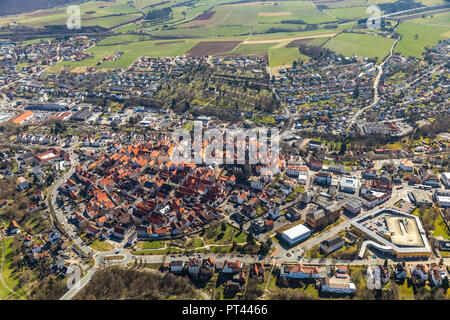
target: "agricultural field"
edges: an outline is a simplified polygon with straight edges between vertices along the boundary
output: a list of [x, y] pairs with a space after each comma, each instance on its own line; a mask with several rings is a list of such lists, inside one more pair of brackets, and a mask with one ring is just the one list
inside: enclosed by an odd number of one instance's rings
[[427, 24], [434, 24], [446, 26], [450, 26], [450, 12], [444, 12], [446, 13], [441, 13], [429, 15], [425, 17], [415, 18], [417, 19], [410, 20], [410, 22], [422, 23]]
[[440, 40], [447, 39], [450, 35], [450, 31], [448, 27], [442, 26], [435, 26], [406, 22], [402, 22], [400, 26], [396, 30], [402, 37], [402, 38], [397, 45], [394, 51], [400, 53], [405, 56], [411, 56], [420, 57], [426, 46], [433, 46]]
[[361, 57], [377, 58], [380, 62], [389, 52], [394, 40], [378, 36], [363, 34], [343, 33], [328, 41], [324, 46], [327, 48], [345, 56], [357, 55]]
[[267, 54], [269, 49], [270, 48], [276, 44], [272, 43], [267, 43], [247, 44], [242, 44], [242, 43], [232, 51], [230, 53], [232, 54], [236, 54], [240, 55], [240, 54], [244, 55], [249, 54]]
[[[102, 2], [90, 1], [79, 5], [81, 17], [81, 26], [92, 26], [97, 25], [106, 28], [110, 28], [136, 19], [142, 16], [136, 9], [125, 3], [117, 1], [109, 2]], [[72, 13], [67, 13], [68, 6], [65, 6], [58, 9], [40, 10], [30, 13], [20, 15], [14, 17], [14, 20], [19, 22], [25, 26], [38, 28], [48, 25], [65, 25]], [[0, 18], [0, 25], [11, 22], [11, 18]]]
[[[98, 46], [88, 49], [89, 52], [93, 54], [93, 57], [78, 62], [62, 61], [56, 65], [69, 66], [72, 68], [81, 67], [92, 67], [112, 69], [113, 68], [128, 68], [139, 56], [157, 57], [178, 56], [183, 54], [194, 46], [197, 42], [185, 42], [169, 43], [166, 45], [155, 45], [155, 41], [143, 41], [141, 42], [135, 42], [125, 45]], [[118, 51], [123, 52], [123, 55], [117, 61], [106, 61], [101, 66], [97, 66], [97, 64], [102, 58], [111, 55]]]
[[333, 9], [329, 9], [325, 10], [325, 12], [340, 19], [361, 19], [369, 17], [372, 14], [367, 12], [367, 6], [363, 6], [359, 7], [339, 8]]
[[186, 52], [187, 55], [198, 56], [216, 55], [222, 53], [231, 51], [239, 45], [241, 41], [204, 41], [206, 42], [201, 42], [196, 45]]

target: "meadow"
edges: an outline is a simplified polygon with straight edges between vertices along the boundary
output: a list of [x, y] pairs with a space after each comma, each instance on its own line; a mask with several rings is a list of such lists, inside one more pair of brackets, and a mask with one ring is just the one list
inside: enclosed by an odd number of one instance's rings
[[[124, 45], [98, 46], [93, 47], [87, 50], [94, 55], [92, 57], [78, 62], [66, 61], [62, 61], [57, 65], [68, 66], [72, 68], [81, 67], [91, 67], [112, 69], [115, 68], [128, 68], [139, 56], [157, 57], [178, 56], [183, 54], [194, 46], [198, 42], [188, 42], [172, 43], [165, 45], [155, 45], [155, 41], [139, 41]], [[115, 61], [108, 61], [104, 62], [99, 66], [96, 65], [101, 59], [107, 56], [112, 55], [118, 51], [123, 52], [121, 58]]]
[[426, 46], [434, 46], [439, 40], [443, 40], [449, 38], [450, 34], [449, 28], [445, 26], [434, 26], [407, 22], [403, 22], [396, 30], [402, 37], [401, 41], [397, 45], [394, 51], [400, 53], [405, 56], [409, 56], [420, 57]]
[[340, 19], [360, 19], [369, 17], [371, 14], [366, 11], [368, 7], [369, 6], [362, 6], [360, 7], [338, 8], [325, 10], [327, 13]]
[[278, 67], [285, 66], [291, 66], [294, 61], [298, 61], [300, 59], [307, 59], [308, 57], [303, 55], [299, 52], [298, 48], [293, 47], [287, 48], [281, 47], [283, 48], [270, 48], [268, 52], [269, 52], [269, 65], [271, 69]]
[[[123, 2], [118, 1], [106, 2], [90, 1], [79, 5], [81, 18], [81, 26], [89, 26], [98, 25], [106, 28], [110, 28], [115, 26], [138, 18], [143, 15], [134, 8]], [[66, 12], [68, 6], [63, 6], [63, 7], [45, 10], [41, 10], [16, 16], [14, 19], [8, 18], [0, 18], [0, 24], [11, 22], [11, 20], [17, 21], [26, 26], [38, 28], [43, 27], [46, 25], [64, 25], [71, 14]]]
[[357, 55], [361, 57], [377, 58], [380, 62], [389, 52], [394, 40], [378, 36], [364, 34], [346, 33], [342, 33], [327, 42], [324, 47], [346, 56]]
[[412, 22], [422, 23], [429, 24], [435, 24], [447, 26], [450, 26], [450, 12], [446, 12], [444, 13], [440, 13], [427, 16], [423, 18], [419, 18], [411, 20], [409, 21]]

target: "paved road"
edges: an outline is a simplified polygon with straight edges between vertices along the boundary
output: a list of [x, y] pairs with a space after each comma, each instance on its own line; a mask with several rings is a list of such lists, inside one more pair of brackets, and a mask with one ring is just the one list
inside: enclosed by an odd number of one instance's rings
[[351, 124], [354, 124], [361, 114], [368, 109], [369, 109], [378, 104], [379, 100], [380, 100], [379, 95], [378, 88], [379, 82], [383, 73], [383, 68], [384, 64], [388, 61], [393, 54], [394, 49], [400, 39], [399, 37], [393, 44], [390, 50], [390, 52], [388, 56], [383, 60], [383, 62], [376, 67], [378, 71], [375, 79], [373, 85], [374, 93], [374, 97], [373, 102], [369, 105], [357, 111], [350, 121]]

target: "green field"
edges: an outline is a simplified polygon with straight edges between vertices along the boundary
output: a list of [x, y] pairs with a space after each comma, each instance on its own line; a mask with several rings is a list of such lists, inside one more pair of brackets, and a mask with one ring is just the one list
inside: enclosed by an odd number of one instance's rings
[[409, 21], [411, 22], [415, 22], [429, 24], [435, 24], [447, 26], [450, 26], [450, 12], [444, 12], [446, 13], [442, 13], [430, 15], [423, 18], [419, 18], [411, 20]]
[[[22, 288], [17, 288], [19, 284], [19, 277], [20, 275], [16, 273], [12, 265], [13, 261], [14, 254], [12, 251], [11, 245], [13, 241], [13, 238], [5, 238], [4, 241], [4, 247], [1, 243], [2, 251], [2, 259], [3, 257], [3, 248], [5, 248], [5, 258], [3, 266], [2, 275], [4, 281], [8, 287], [15, 291], [19, 296], [15, 295], [10, 298], [19, 299], [26, 295]], [[2, 284], [0, 289], [4, 294], [7, 289]]]
[[210, 228], [199, 235], [204, 239], [206, 244], [214, 244], [221, 245], [232, 244], [233, 241], [236, 241], [238, 243], [245, 243], [247, 239], [247, 235], [234, 227], [226, 223], [226, 228], [223, 232], [220, 225], [215, 227]]
[[[70, 66], [71, 68], [80, 67], [89, 67], [112, 68], [128, 68], [139, 56], [158, 57], [178, 56], [183, 54], [196, 44], [196, 42], [191, 42], [173, 43], [165, 45], [154, 46], [155, 41], [143, 41], [141, 42], [135, 42], [125, 45], [99, 46], [93, 47], [87, 50], [94, 56], [79, 62], [63, 61], [57, 65]], [[118, 51], [124, 52], [121, 58], [115, 61], [109, 61], [105, 62], [100, 66], [96, 66], [97, 62], [107, 56], [112, 55]]]
[[401, 41], [397, 45], [394, 51], [398, 52], [407, 57], [410, 56], [420, 57], [426, 46], [433, 46], [440, 40], [447, 39], [450, 35], [450, 31], [448, 27], [442, 26], [434, 26], [404, 22], [396, 30], [402, 37]]
[[[4, 283], [0, 281], [0, 299], [5, 300], [9, 298], [12, 293], [12, 292], [2, 284]], [[3, 264], [3, 240], [0, 244], [0, 260]], [[4, 240], [7, 241], [9, 240]], [[3, 274], [2, 275], [3, 277]]]
[[97, 239], [95, 240], [88, 246], [95, 250], [100, 251], [110, 251], [114, 249], [114, 247], [110, 244], [104, 241], [102, 241]]
[[[104, 2], [90, 1], [79, 5], [80, 10], [81, 26], [91, 26], [96, 25], [108, 28], [133, 20], [143, 15], [126, 3], [119, 1]], [[23, 25], [31, 27], [42, 27], [46, 25], [65, 25], [71, 14], [66, 11], [69, 6], [62, 6], [62, 7], [45, 10], [39, 10], [34, 12], [16, 16], [13, 20], [18, 21]], [[0, 25], [6, 23], [11, 22], [12, 18], [0, 18]]]
[[378, 58], [378, 62], [386, 56], [387, 56], [394, 41], [393, 39], [388, 39], [383, 37], [364, 34], [342, 33], [329, 41], [323, 46], [345, 56], [357, 55], [361, 57]]
[[258, 53], [262, 53], [267, 54], [269, 49], [275, 45], [277, 45], [274, 43], [259, 43], [255, 44], [241, 44], [230, 53], [237, 54], [243, 54]]
[[289, 48], [273, 48], [269, 49], [269, 64], [271, 68], [272, 68], [285, 65], [292, 65], [293, 62], [303, 58], [303, 59], [308, 58], [299, 52], [298, 48], [291, 47]]
[[366, 9], [367, 11], [368, 6], [363, 6], [359, 7], [343, 8], [329, 9], [325, 10], [327, 13], [340, 19], [360, 19], [369, 17], [372, 13], [367, 13]]

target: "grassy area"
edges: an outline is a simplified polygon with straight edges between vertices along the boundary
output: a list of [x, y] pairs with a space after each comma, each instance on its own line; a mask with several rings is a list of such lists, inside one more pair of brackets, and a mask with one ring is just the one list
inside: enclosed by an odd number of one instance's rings
[[[112, 69], [113, 68], [128, 68], [139, 56], [157, 57], [180, 56], [196, 44], [196, 42], [185, 42], [154, 46], [155, 41], [143, 41], [141, 42], [133, 42], [126, 45], [98, 46], [93, 47], [87, 50], [94, 55], [89, 58], [78, 62], [66, 61], [62, 61], [57, 65], [68, 66], [72, 68], [81, 67], [91, 67]], [[123, 52], [122, 56], [117, 61], [107, 61], [98, 66], [97, 63], [104, 57], [112, 55], [118, 51]]]
[[132, 253], [136, 255], [162, 255], [174, 253], [175, 254], [184, 253], [184, 249], [174, 248], [167, 248], [165, 249], [145, 250], [132, 250]]
[[433, 234], [431, 235], [436, 237], [441, 236], [448, 240], [450, 240], [450, 232], [445, 224], [445, 223], [442, 217], [439, 215], [436, 219], [435, 221]]
[[361, 57], [378, 58], [379, 61], [386, 56], [389, 52], [394, 40], [378, 36], [365, 34], [343, 33], [337, 36], [326, 43], [324, 46], [332, 50], [345, 56], [357, 55]]
[[[138, 18], [142, 16], [138, 11], [129, 5], [120, 1], [113, 1], [105, 5], [105, 2], [90, 1], [79, 5], [80, 10], [81, 26], [91, 26], [96, 25], [107, 28], [110, 28], [115, 26]], [[29, 13], [22, 14], [14, 16], [14, 20], [15, 20], [26, 26], [38, 28], [48, 25], [65, 25], [72, 13], [66, 12], [69, 5], [45, 10], [41, 10]], [[0, 24], [11, 22], [10, 20], [1, 19]]]
[[270, 48], [269, 51], [269, 64], [271, 68], [272, 68], [285, 65], [292, 65], [293, 62], [298, 60], [301, 59], [306, 59], [307, 57], [303, 55], [299, 52], [298, 48], [290, 47], [288, 48]]
[[421, 215], [420, 208], [416, 208], [412, 213], [412, 214], [420, 217], [424, 226], [428, 226], [432, 232], [432, 236], [436, 237], [441, 236], [446, 239], [450, 239], [450, 233], [444, 222], [442, 217], [439, 213], [437, 208], [426, 208]]
[[192, 249], [193, 248], [203, 247], [204, 245], [204, 241], [200, 238], [194, 238], [192, 241], [186, 248]]
[[137, 246], [141, 248], [142, 249], [157, 249], [164, 248], [165, 246], [165, 241], [142, 241], [144, 242], [139, 242]]
[[[4, 241], [5, 255], [5, 259], [3, 267], [2, 274], [3, 279], [8, 287], [15, 291], [15, 292], [21, 296], [26, 296], [26, 294], [23, 289], [24, 288], [19, 287], [19, 280], [20, 274], [16, 272], [13, 266], [12, 267], [13, 262], [14, 252], [13, 254], [11, 245], [13, 241], [13, 238], [5, 238]], [[14, 295], [13, 299], [17, 299], [17, 298], [21, 299], [21, 297]], [[3, 251], [3, 245], [2, 248]], [[2, 255], [3, 258], [3, 252]]]
[[112, 245], [105, 241], [102, 241], [98, 239], [96, 239], [88, 246], [92, 248], [93, 249], [99, 251], [110, 251], [114, 249], [114, 248]]
[[[15, 297], [9, 289], [4, 286], [2, 282], [0, 282], [0, 299], [5, 300], [10, 299]], [[1, 243], [0, 246], [0, 255], [1, 259], [0, 261], [3, 261], [3, 243]]]
[[325, 12], [340, 19], [361, 19], [369, 17], [371, 14], [367, 12], [367, 6], [363, 6], [359, 7], [355, 7], [341, 8], [329, 9], [325, 10]]
[[411, 22], [415, 22], [429, 24], [434, 24], [450, 26], [450, 12], [444, 12], [446, 13], [441, 13], [424, 17], [419, 18], [411, 20]]
[[433, 46], [440, 40], [444, 40], [450, 36], [449, 28], [445, 26], [435, 26], [403, 22], [396, 30], [402, 37], [402, 38], [397, 45], [394, 51], [398, 52], [407, 57], [410, 56], [420, 57], [426, 46]]
[[230, 53], [234, 54], [267, 54], [269, 49], [270, 48], [277, 44], [275, 43], [259, 43], [255, 44], [241, 44], [237, 47]]
[[414, 295], [413, 288], [412, 286], [408, 286], [407, 281], [403, 281], [405, 282], [401, 285], [399, 285], [399, 300], [414, 300]]
[[238, 243], [245, 243], [247, 239], [247, 235], [243, 232], [240, 232], [240, 230], [226, 223], [226, 228], [223, 232], [221, 229], [221, 225], [216, 226], [208, 229], [204, 231], [199, 235], [203, 237], [206, 244], [217, 244], [221, 245], [228, 244], [232, 244], [234, 240]]

